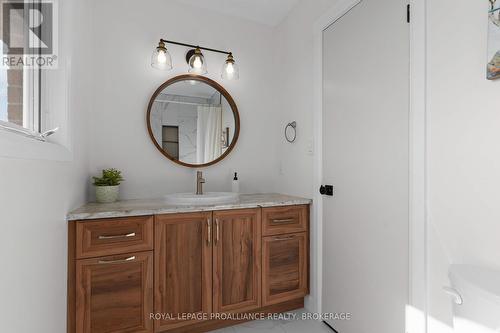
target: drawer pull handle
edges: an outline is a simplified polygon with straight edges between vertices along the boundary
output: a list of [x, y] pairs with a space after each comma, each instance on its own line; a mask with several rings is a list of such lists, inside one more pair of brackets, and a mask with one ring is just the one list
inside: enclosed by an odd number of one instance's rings
[[99, 235], [98, 238], [99, 239], [103, 240], [108, 239], [115, 239], [124, 238], [135, 237], [137, 233], [133, 232], [132, 233], [117, 235], [103, 236], [105, 235]]
[[288, 219], [273, 219], [272, 222], [274, 224], [290, 224], [296, 221], [294, 220], [296, 219], [290, 218]]
[[121, 263], [135, 260], [137, 258], [134, 256], [129, 257], [124, 259], [114, 260], [99, 260], [98, 263], [100, 264], [104, 264]]
[[212, 236], [211, 233], [212, 233], [211, 230], [211, 223], [210, 219], [207, 219], [207, 242], [209, 246], [211, 243]]
[[296, 237], [294, 236], [296, 235], [290, 235], [290, 236], [274, 237], [274, 240], [279, 241], [286, 240], [290, 240]]

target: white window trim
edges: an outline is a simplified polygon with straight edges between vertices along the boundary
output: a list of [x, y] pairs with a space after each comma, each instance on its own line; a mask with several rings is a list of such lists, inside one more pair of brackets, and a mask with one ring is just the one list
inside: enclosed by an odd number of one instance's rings
[[49, 142], [44, 142], [15, 133], [5, 130], [7, 131], [0, 131], [0, 157], [20, 159], [48, 160], [53, 161], [69, 161], [73, 160], [73, 154], [68, 148], [60, 144]]
[[23, 69], [23, 126], [4, 121], [0, 121], [0, 130], [5, 130], [14, 133], [22, 135], [26, 137], [42, 141], [46, 141], [47, 135], [40, 132], [42, 126], [40, 117], [41, 113], [40, 97], [40, 88], [41, 72], [37, 69], [25, 67]]
[[39, 133], [35, 131], [33, 131], [25, 127], [22, 127], [12, 123], [3, 121], [0, 121], [0, 130], [9, 132], [25, 136], [25, 137], [35, 139], [41, 141], [46, 141], [44, 137]]
[[[73, 161], [73, 154], [68, 129], [70, 123], [68, 114], [69, 106], [69, 86], [71, 73], [68, 64], [65, 66], [60, 64], [59, 69], [55, 70], [46, 71], [42, 78], [44, 86], [41, 109], [42, 114], [48, 114], [47, 110], [50, 110], [49, 118], [46, 119], [49, 127], [53, 124], [57, 124], [62, 129], [48, 139], [42, 140], [44, 134], [35, 132], [17, 125], [0, 121], [0, 157], [10, 158], [42, 160], [61, 161]], [[55, 96], [59, 97], [57, 101], [53, 100]]]
[[40, 82], [39, 82], [41, 74], [38, 69], [25, 67], [23, 69], [23, 127], [31, 130], [30, 132], [38, 133], [40, 128], [40, 123], [41, 119], [39, 119], [40, 101], [39, 91], [40, 87]]
[[[49, 116], [43, 120], [47, 128], [58, 126], [60, 130], [53, 136], [48, 139], [46, 133], [38, 133], [38, 128], [33, 128], [33, 125], [38, 123], [37, 119], [29, 119], [31, 124], [25, 123], [26, 128], [6, 122], [0, 121], [0, 157], [9, 158], [60, 161], [73, 161], [73, 155], [68, 128], [70, 123], [68, 111], [69, 109], [69, 97], [70, 69], [69, 63], [60, 60], [59, 69], [49, 70], [45, 71], [41, 78], [44, 87], [41, 101], [41, 105], [38, 105], [40, 112], [35, 115], [38, 119], [38, 114], [44, 114]], [[23, 90], [23, 102], [28, 104], [40, 100], [38, 95], [39, 91], [38, 86], [39, 81], [34, 79], [34, 73], [33, 69], [28, 68], [23, 73], [24, 79], [37, 81], [31, 86], [32, 91], [25, 93]], [[54, 16], [59, 16], [58, 7], [55, 7]], [[58, 30], [57, 21], [56, 19], [54, 28]], [[53, 99], [57, 97], [57, 102]]]
[[[73, 161], [73, 154], [68, 129], [70, 122], [68, 111], [69, 109], [69, 91], [70, 73], [69, 66], [60, 66], [59, 70], [50, 70], [43, 77], [43, 84], [45, 84], [45, 88], [43, 93], [46, 98], [42, 98], [41, 113], [47, 113], [47, 110], [51, 110], [50, 115], [49, 124], [54, 123], [62, 128], [56, 134], [45, 141], [36, 138], [43, 135], [23, 128], [19, 126], [15, 129], [16, 125], [0, 121], [0, 157], [10, 158], [25, 159], [60, 161]], [[56, 104], [51, 100], [55, 95], [64, 96], [63, 100], [58, 100]], [[8, 124], [3, 127], [2, 124]]]

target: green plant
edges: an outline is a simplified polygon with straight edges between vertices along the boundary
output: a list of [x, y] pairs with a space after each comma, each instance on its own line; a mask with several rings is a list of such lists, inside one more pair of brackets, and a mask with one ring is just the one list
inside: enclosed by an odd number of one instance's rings
[[115, 186], [120, 185], [120, 183], [124, 180], [121, 174], [121, 171], [120, 171], [116, 169], [112, 168], [110, 169], [106, 169], [102, 171], [102, 177], [93, 177], [95, 186]]

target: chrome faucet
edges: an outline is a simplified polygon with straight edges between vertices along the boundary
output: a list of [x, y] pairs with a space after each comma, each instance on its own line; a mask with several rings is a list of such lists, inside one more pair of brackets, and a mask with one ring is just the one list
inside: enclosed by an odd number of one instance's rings
[[204, 179], [201, 171], [197, 171], [196, 188], [196, 194], [199, 195], [203, 195], [203, 184], [206, 182], [205, 179]]

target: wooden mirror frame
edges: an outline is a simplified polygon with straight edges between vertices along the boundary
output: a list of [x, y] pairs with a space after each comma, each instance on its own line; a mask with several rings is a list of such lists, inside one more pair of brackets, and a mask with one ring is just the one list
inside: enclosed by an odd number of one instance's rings
[[[155, 146], [165, 157], [178, 164], [186, 167], [197, 168], [206, 167], [217, 163], [223, 159], [232, 151], [238, 140], [240, 129], [240, 119], [238, 110], [236, 104], [230, 94], [219, 84], [213, 80], [203, 76], [194, 74], [183, 74], [185, 75], [180, 75], [166, 81], [154, 92], [149, 102], [146, 117], [146, 121], [149, 134]], [[159, 144], [154, 137], [151, 125], [151, 111], [154, 102], [160, 93], [167, 87], [175, 83], [188, 80], [194, 80], [208, 84], [224, 96], [231, 108], [235, 119], [235, 130], [233, 138], [230, 145], [224, 153], [216, 159], [210, 162], [203, 164], [192, 164], [183, 162], [169, 155]]]

